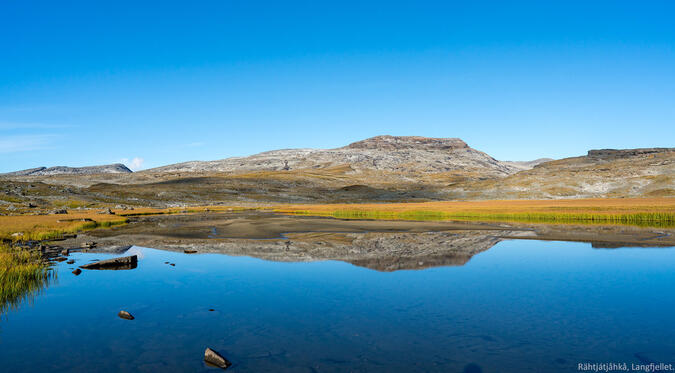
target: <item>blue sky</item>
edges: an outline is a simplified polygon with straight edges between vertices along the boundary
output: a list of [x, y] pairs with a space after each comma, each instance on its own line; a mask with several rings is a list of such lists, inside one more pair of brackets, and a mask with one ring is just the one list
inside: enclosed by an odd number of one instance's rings
[[460, 137], [472, 146], [504, 161], [583, 155], [588, 149], [675, 146], [675, 2], [639, 1], [428, 2], [296, 1], [274, 2], [250, 1], [148, 2], [3, 1], [0, 6], [0, 172], [40, 166], [66, 165], [79, 166], [121, 161], [143, 168], [190, 160], [211, 160], [280, 148], [306, 147], [331, 148], [379, 134]]

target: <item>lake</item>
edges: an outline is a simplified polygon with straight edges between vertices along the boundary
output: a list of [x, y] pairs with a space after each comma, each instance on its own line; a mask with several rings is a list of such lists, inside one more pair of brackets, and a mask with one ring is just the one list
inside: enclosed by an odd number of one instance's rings
[[[379, 271], [340, 261], [282, 262], [219, 254], [189, 254], [133, 246], [124, 254], [72, 253], [75, 264], [55, 263], [56, 279], [38, 295], [6, 314], [0, 322], [0, 370], [10, 372], [185, 372], [218, 371], [203, 362], [204, 349], [209, 346], [232, 361], [231, 372], [576, 372], [579, 363], [613, 362], [630, 364], [675, 363], [675, 251], [671, 248], [639, 248], [597, 249], [586, 243], [527, 240], [505, 240], [471, 257], [465, 264], [409, 270]], [[129, 271], [85, 270], [78, 277], [70, 273], [75, 267], [96, 260], [137, 253], [138, 267]], [[116, 315], [121, 310], [129, 311], [136, 320], [123, 320]]]

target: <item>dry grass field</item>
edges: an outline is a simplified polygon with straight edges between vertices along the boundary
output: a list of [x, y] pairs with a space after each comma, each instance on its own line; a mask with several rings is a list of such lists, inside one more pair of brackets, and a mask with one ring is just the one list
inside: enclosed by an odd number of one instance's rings
[[82, 212], [72, 211], [67, 214], [57, 215], [24, 215], [0, 216], [0, 239], [5, 240], [20, 241], [33, 240], [42, 240], [58, 238], [65, 234], [74, 233], [82, 230], [122, 224], [126, 223], [127, 218], [123, 216], [102, 214], [99, 214], [95, 211], [90, 211]]

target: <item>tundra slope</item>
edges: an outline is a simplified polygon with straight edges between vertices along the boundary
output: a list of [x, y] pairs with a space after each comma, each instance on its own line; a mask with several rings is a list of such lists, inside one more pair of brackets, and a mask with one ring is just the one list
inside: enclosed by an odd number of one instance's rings
[[0, 210], [11, 213], [18, 204], [28, 202], [47, 207], [59, 201], [70, 200], [99, 203], [165, 207], [181, 205], [287, 203], [368, 202], [396, 202], [441, 200], [528, 199], [614, 197], [675, 196], [675, 148], [659, 148], [616, 150], [590, 150], [588, 155], [552, 161], [540, 160], [529, 162], [502, 162], [470, 147], [460, 139], [444, 138], [378, 136], [335, 149], [291, 149], [271, 151], [250, 156], [203, 162], [186, 162], [133, 173], [102, 173], [52, 174], [44, 175], [44, 171], [0, 176]]
[[546, 199], [555, 198], [638, 197], [668, 197], [675, 196], [675, 148], [644, 148], [619, 150], [612, 149], [590, 150], [586, 156], [568, 158], [542, 163], [529, 170], [525, 170], [498, 180], [485, 180], [471, 181], [445, 189], [447, 193], [461, 199]]

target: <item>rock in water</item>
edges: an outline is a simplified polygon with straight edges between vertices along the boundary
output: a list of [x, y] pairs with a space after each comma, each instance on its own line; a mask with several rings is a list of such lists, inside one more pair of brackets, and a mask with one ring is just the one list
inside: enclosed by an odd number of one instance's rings
[[66, 256], [70, 255], [69, 254], [69, 249], [64, 249], [61, 251], [61, 255]]
[[223, 369], [226, 369], [233, 364], [218, 353], [210, 348], [206, 348], [204, 356], [204, 361], [208, 363]]
[[70, 260], [69, 260], [65, 263], [70, 264], [74, 264], [75, 262], [76, 261], [72, 259]]
[[134, 317], [128, 312], [123, 310], [118, 313], [118, 317], [128, 320], [134, 320]]
[[73, 274], [77, 276], [81, 274], [82, 270], [81, 272], [81, 269], [78, 268], [73, 271], [72, 272]]
[[92, 263], [87, 264], [80, 266], [80, 268], [87, 269], [109, 269], [113, 270], [120, 269], [131, 269], [136, 268], [137, 264], [137, 255], [122, 257], [99, 261]]
[[193, 250], [185, 249], [184, 252], [186, 254], [192, 254], [197, 253], [197, 250]]

